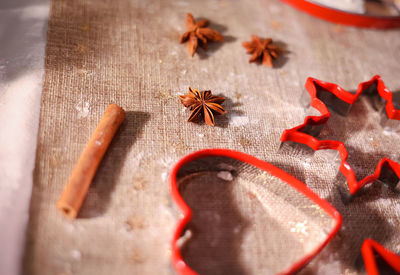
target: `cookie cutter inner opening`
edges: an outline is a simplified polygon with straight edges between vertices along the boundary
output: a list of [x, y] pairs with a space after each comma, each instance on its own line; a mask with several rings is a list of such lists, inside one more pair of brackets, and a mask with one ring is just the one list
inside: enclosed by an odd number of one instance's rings
[[237, 273], [244, 274], [275, 274], [288, 269], [295, 263], [319, 247], [336, 225], [335, 220], [319, 206], [286, 182], [253, 165], [227, 157], [202, 157], [190, 162], [181, 167], [176, 176], [180, 194], [193, 212], [193, 216], [182, 235], [179, 244], [183, 260], [195, 271], [201, 274]]

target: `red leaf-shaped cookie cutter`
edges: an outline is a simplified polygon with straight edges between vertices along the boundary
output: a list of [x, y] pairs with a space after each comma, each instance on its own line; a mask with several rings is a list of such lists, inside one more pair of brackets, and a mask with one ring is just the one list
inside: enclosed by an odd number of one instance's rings
[[377, 242], [371, 239], [366, 239], [363, 244], [361, 250], [362, 255], [367, 273], [370, 275], [378, 275], [380, 274], [374, 253], [375, 252], [382, 257], [382, 258], [392, 269], [400, 274], [400, 256], [388, 250]]
[[400, 110], [395, 109], [393, 102], [393, 93], [387, 89], [379, 75], [377, 75], [367, 82], [360, 83], [355, 94], [349, 92], [335, 84], [322, 81], [312, 78], [308, 78], [305, 86], [311, 98], [310, 105], [322, 114], [319, 116], [307, 116], [302, 124], [291, 129], [284, 130], [280, 140], [283, 142], [290, 141], [304, 144], [315, 150], [333, 149], [339, 152], [341, 161], [339, 170], [346, 178], [350, 193], [354, 194], [362, 187], [379, 179], [382, 174], [383, 168], [391, 170], [399, 180], [400, 176], [400, 165], [396, 162], [387, 158], [382, 158], [378, 164], [374, 173], [357, 182], [354, 170], [347, 162], [348, 152], [343, 142], [331, 140], [319, 140], [308, 133], [310, 129], [316, 126], [326, 124], [331, 116], [331, 113], [324, 102], [318, 98], [318, 92], [321, 88], [326, 92], [331, 93], [341, 100], [349, 104], [354, 104], [362, 93], [375, 85], [379, 96], [386, 101], [386, 113], [389, 119], [400, 120]]
[[178, 222], [175, 229], [171, 243], [172, 255], [172, 263], [177, 272], [186, 275], [198, 274], [189, 267], [183, 259], [177, 242], [184, 232], [186, 227], [191, 220], [193, 215], [191, 210], [184, 200], [179, 191], [177, 181], [178, 171], [186, 164], [195, 160], [206, 157], [226, 157], [238, 160], [256, 167], [285, 182], [308, 198], [317, 205], [330, 216], [331, 216], [334, 222], [334, 226], [323, 242], [297, 262], [293, 263], [291, 267], [279, 274], [290, 274], [298, 270], [313, 258], [334, 236], [338, 231], [341, 225], [342, 218], [338, 211], [334, 208], [326, 201], [322, 199], [304, 184], [292, 176], [280, 169], [267, 162], [258, 159], [254, 157], [240, 152], [224, 149], [208, 149], [192, 153], [181, 159], [174, 167], [170, 175], [170, 191], [173, 199], [183, 214], [183, 216]]

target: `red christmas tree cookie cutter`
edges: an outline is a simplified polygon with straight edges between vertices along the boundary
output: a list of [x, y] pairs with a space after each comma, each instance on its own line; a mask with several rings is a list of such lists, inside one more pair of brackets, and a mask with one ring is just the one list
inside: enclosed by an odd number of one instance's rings
[[340, 228], [342, 220], [340, 213], [325, 200], [321, 198], [304, 184], [292, 176], [280, 169], [267, 162], [258, 159], [254, 157], [240, 152], [224, 149], [206, 149], [189, 154], [180, 160], [173, 168], [170, 175], [170, 191], [173, 199], [183, 215], [178, 222], [175, 229], [171, 243], [172, 257], [172, 262], [175, 269], [179, 274], [188, 275], [198, 274], [192, 269], [188, 265], [183, 259], [179, 248], [178, 241], [184, 233], [187, 226], [191, 220], [193, 215], [192, 211], [186, 203], [180, 193], [177, 179], [179, 170], [186, 164], [195, 160], [207, 157], [228, 157], [254, 166], [280, 179], [301, 193], [317, 205], [333, 219], [334, 223], [332, 229], [327, 235], [325, 239], [317, 247], [302, 258], [290, 266], [287, 270], [283, 270], [280, 274], [291, 274], [297, 271], [312, 259], [315, 255], [319, 253], [322, 249], [336, 234]]
[[290, 141], [304, 144], [316, 151], [317, 150], [332, 149], [338, 151], [340, 156], [341, 161], [339, 170], [346, 178], [350, 194], [354, 194], [364, 186], [386, 176], [383, 172], [383, 170], [389, 171], [391, 179], [396, 178], [398, 183], [400, 176], [400, 164], [388, 158], [382, 158], [379, 162], [373, 174], [366, 177], [358, 182], [354, 171], [351, 166], [347, 163], [348, 152], [343, 142], [332, 140], [320, 140], [310, 134], [313, 128], [326, 124], [331, 116], [331, 113], [326, 105], [322, 100], [318, 98], [318, 93], [321, 89], [332, 94], [342, 101], [351, 104], [355, 103], [362, 93], [372, 87], [375, 87], [380, 97], [386, 101], [385, 109], [388, 119], [400, 120], [400, 111], [395, 108], [393, 102], [393, 95], [391, 91], [387, 89], [380, 76], [376, 75], [369, 81], [360, 83], [355, 94], [349, 92], [335, 84], [322, 81], [312, 78], [307, 79], [305, 86], [311, 98], [310, 105], [320, 112], [321, 116], [307, 116], [302, 124], [291, 129], [284, 130], [280, 140], [284, 142]]
[[361, 250], [362, 255], [367, 273], [370, 275], [378, 275], [380, 274], [374, 253], [374, 252], [380, 256], [393, 270], [400, 274], [400, 256], [388, 250], [377, 242], [371, 239], [366, 239], [363, 244]]

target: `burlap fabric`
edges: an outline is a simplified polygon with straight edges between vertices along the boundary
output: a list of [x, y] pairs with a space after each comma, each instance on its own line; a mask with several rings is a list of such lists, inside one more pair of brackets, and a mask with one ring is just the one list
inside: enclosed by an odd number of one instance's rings
[[[390, 90], [396, 91], [400, 86], [398, 78], [400, 38], [399, 31], [378, 31], [341, 27], [315, 19], [273, 0], [247, 1], [128, 1], [52, 0], [49, 24], [45, 74], [36, 165], [24, 265], [25, 274], [173, 274], [169, 259], [169, 242], [174, 224], [179, 215], [171, 201], [168, 189], [168, 171], [179, 158], [194, 150], [218, 147], [240, 150], [272, 163], [299, 178], [343, 214], [343, 227], [335, 239], [301, 272], [324, 274], [349, 274], [363, 271], [359, 251], [364, 238], [371, 237], [396, 252], [400, 252], [400, 204], [399, 195], [378, 183], [349, 204], [344, 204], [337, 186], [341, 184], [335, 165], [326, 153], [321, 152], [311, 155], [304, 150], [292, 149], [278, 151], [282, 130], [299, 124], [307, 112], [299, 103], [306, 77], [310, 76], [336, 83], [347, 89], [355, 89], [358, 83], [380, 73]], [[321, 138], [339, 139], [347, 143], [350, 154], [349, 162], [355, 167], [359, 179], [371, 173], [381, 157], [386, 156], [399, 161], [400, 143], [398, 134], [384, 134], [379, 124], [379, 114], [365, 97], [356, 103], [346, 117], [334, 116], [321, 133]], [[127, 112], [127, 117], [100, 166], [78, 219], [74, 221], [66, 220], [55, 208], [56, 202], [78, 157], [109, 103], [120, 104]], [[189, 86], [226, 96], [227, 116], [217, 118], [216, 128], [185, 122], [188, 114], [176, 97], [186, 92]], [[185, 46], [178, 43], [179, 37], [185, 30], [184, 24], [186, 12], [213, 20], [211, 25], [226, 37], [226, 42], [211, 45], [207, 52], [201, 51], [191, 59]], [[225, 263], [240, 256], [235, 271], [252, 271], [256, 274], [266, 273], [264, 257], [274, 257], [261, 241], [250, 249], [240, 243], [252, 229], [260, 236], [263, 226], [251, 226], [230, 241], [239, 243], [228, 253], [217, 253]], [[249, 39], [251, 34], [270, 37], [287, 46], [288, 52], [277, 64], [275, 70], [249, 63], [241, 42]], [[189, 252], [191, 259], [205, 259], [199, 264], [207, 267], [211, 246], [201, 246]], [[244, 212], [249, 223], [260, 224], [267, 221], [258, 209]], [[227, 199], [221, 186], [209, 184], [215, 199]], [[235, 229], [229, 221], [217, 228], [227, 234]], [[213, 203], [207, 211], [216, 217], [221, 205]], [[245, 194], [239, 205], [232, 205], [238, 212], [245, 203]], [[210, 230], [217, 221], [199, 224]], [[210, 194], [208, 189], [200, 188], [198, 196]]]

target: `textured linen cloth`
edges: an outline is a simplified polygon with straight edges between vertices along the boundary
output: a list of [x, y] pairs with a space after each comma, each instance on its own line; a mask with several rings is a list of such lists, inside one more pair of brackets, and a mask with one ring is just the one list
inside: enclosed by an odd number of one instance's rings
[[19, 274], [25, 237], [25, 231], [28, 220], [28, 212], [31, 193], [38, 127], [39, 122], [40, 102], [42, 87], [42, 78], [44, 71], [44, 54], [49, 6], [49, 1], [45, 0], [1, 0], [0, 5], [0, 123], [2, 129], [0, 133], [0, 266], [0, 274]]
[[[339, 84], [346, 89], [354, 90], [358, 84], [379, 73], [390, 90], [399, 90], [400, 30], [378, 31], [338, 26], [313, 18], [275, 0], [237, 1], [214, 0], [200, 1], [82, 0], [52, 0], [51, 5], [46, 56], [46, 64], [36, 164], [24, 265], [25, 274], [174, 274], [170, 262], [169, 241], [179, 213], [171, 201], [168, 188], [168, 172], [177, 160], [193, 150], [219, 147], [239, 150], [270, 162], [294, 175], [327, 200], [343, 215], [343, 225], [338, 235], [302, 272], [313, 272], [319, 274], [363, 273], [360, 249], [363, 240], [368, 237], [375, 239], [393, 251], [399, 252], [400, 206], [397, 193], [377, 183], [347, 205], [341, 197], [343, 179], [337, 178], [337, 167], [327, 152], [318, 152], [313, 155], [302, 149], [279, 149], [282, 130], [299, 125], [308, 111], [299, 102], [308, 76]], [[203, 203], [204, 213], [194, 238], [205, 234], [239, 234], [222, 244], [216, 240], [215, 246], [233, 244], [219, 254], [210, 246], [188, 251], [192, 260], [208, 254], [220, 256], [213, 264], [231, 262], [234, 255], [238, 260], [238, 269], [263, 274], [269, 273], [265, 265], [275, 254], [269, 252], [268, 231], [260, 230], [270, 222], [283, 234], [273, 231], [274, 241], [279, 242], [284, 233], [290, 234], [291, 220], [284, 221], [279, 211], [275, 215], [266, 215], [268, 204], [255, 204], [254, 193], [240, 193], [246, 185], [232, 189], [241, 204], [251, 208], [238, 207], [232, 213], [243, 210], [236, 220], [245, 215], [249, 223], [238, 228], [226, 220], [221, 209], [235, 207], [234, 203], [222, 203], [220, 199], [229, 199], [219, 184], [209, 184], [210, 192], [206, 187], [194, 192], [195, 184], [190, 189], [193, 199], [209, 199], [220, 203]], [[320, 134], [320, 138], [345, 141], [350, 153], [349, 163], [354, 167], [359, 179], [371, 174], [379, 160], [384, 156], [400, 162], [400, 135], [385, 133], [379, 124], [379, 112], [374, 109], [368, 97], [362, 97], [345, 117], [334, 115]], [[55, 205], [75, 163], [109, 103], [115, 103], [127, 110], [127, 117], [103, 159], [77, 220], [67, 220], [56, 210]], [[224, 105], [229, 114], [216, 119], [216, 127], [186, 122], [189, 113], [179, 102], [177, 95], [186, 93], [189, 86], [228, 97]], [[186, 12], [192, 12], [196, 18], [212, 19], [211, 25], [225, 36], [226, 42], [211, 44], [207, 52], [200, 50], [193, 59], [189, 57], [186, 46], [178, 43], [180, 35], [184, 32]], [[247, 63], [250, 57], [240, 43], [249, 40], [251, 34], [272, 38], [289, 50], [272, 69]], [[300, 238], [285, 243], [288, 249], [302, 246]], [[259, 242], [248, 248], [246, 240], [255, 234]], [[309, 227], [294, 229], [307, 234]], [[205, 256], [203, 265], [210, 264]]]

